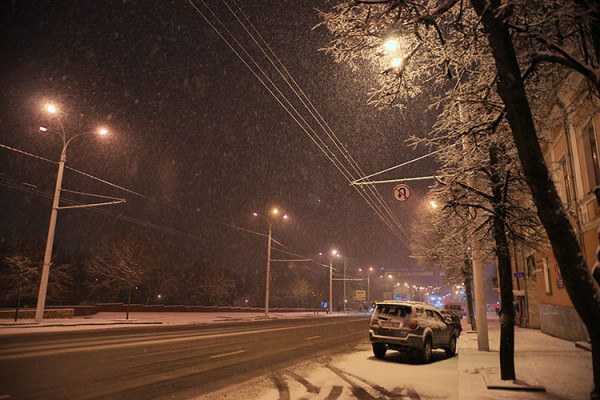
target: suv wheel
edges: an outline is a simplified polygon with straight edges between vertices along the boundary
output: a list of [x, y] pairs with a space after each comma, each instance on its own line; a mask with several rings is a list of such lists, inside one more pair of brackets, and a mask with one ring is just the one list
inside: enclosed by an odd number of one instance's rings
[[447, 356], [452, 357], [456, 354], [456, 350], [457, 340], [455, 335], [452, 335], [449, 345], [445, 349]]
[[384, 359], [387, 350], [387, 346], [385, 344], [381, 343], [373, 343], [372, 346], [375, 357], [379, 359]]
[[423, 346], [420, 350], [420, 358], [421, 362], [425, 364], [430, 362], [432, 358], [432, 345], [431, 338], [426, 336]]

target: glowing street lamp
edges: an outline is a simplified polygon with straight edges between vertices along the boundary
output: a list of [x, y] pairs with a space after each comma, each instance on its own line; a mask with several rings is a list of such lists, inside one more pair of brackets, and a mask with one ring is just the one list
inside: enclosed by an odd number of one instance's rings
[[386, 40], [383, 45], [386, 51], [391, 52], [392, 52], [399, 48], [399, 42], [397, 38], [393, 37]]
[[[332, 313], [332, 283], [333, 279], [332, 272], [332, 258], [321, 252], [320, 251], [318, 255], [326, 257], [329, 261], [329, 313]], [[333, 249], [331, 252], [332, 257], [341, 257], [341, 253], [340, 255], [337, 250]]]
[[[56, 132], [62, 138], [62, 149], [60, 157], [51, 214], [46, 245], [41, 278], [36, 308], [35, 321], [39, 323], [42, 322], [48, 285], [49, 273], [58, 211], [60, 209], [59, 205], [64, 169], [66, 161], [66, 154], [68, 146], [74, 138], [84, 135], [91, 134], [100, 134], [105, 135], [109, 132], [105, 127], [95, 132], [86, 132], [67, 137], [66, 133], [63, 126], [58, 118], [60, 130]], [[45, 108], [50, 114], [58, 114], [58, 108], [52, 104], [47, 104]], [[49, 130], [43, 126], [38, 129], [42, 132], [46, 132]]]
[[58, 111], [56, 106], [52, 104], [47, 104], [46, 107], [46, 109], [49, 113], [54, 114]]
[[[268, 236], [267, 264], [266, 273], [265, 300], [265, 316], [268, 317], [269, 315], [269, 308], [270, 286], [270, 271], [272, 240], [272, 226], [275, 221], [281, 212], [278, 208], [272, 208], [267, 218], [266, 219], [269, 227]], [[284, 213], [280, 218], [284, 220], [288, 220], [289, 219], [288, 215]], [[254, 212], [251, 214], [255, 217], [261, 217], [258, 213]]]

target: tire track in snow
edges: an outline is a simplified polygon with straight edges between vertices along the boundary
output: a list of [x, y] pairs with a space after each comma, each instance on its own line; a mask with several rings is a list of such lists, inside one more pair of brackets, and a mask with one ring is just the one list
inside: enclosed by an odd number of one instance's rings
[[354, 395], [360, 400], [380, 399], [370, 395], [364, 388], [355, 384], [349, 377], [351, 377], [363, 383], [369, 387], [387, 398], [393, 399], [414, 400], [422, 400], [419, 394], [414, 389], [408, 388], [397, 387], [390, 391], [378, 385], [372, 383], [362, 378], [343, 371], [329, 364], [325, 364], [325, 367], [329, 369], [349, 384]]

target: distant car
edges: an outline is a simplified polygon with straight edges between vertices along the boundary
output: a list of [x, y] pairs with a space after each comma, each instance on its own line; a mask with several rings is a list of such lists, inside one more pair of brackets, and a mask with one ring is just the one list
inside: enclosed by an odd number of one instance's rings
[[461, 304], [459, 303], [446, 303], [448, 304], [444, 304], [443, 309], [451, 312], [455, 314], [458, 318], [462, 318], [463, 316], [463, 308]]
[[431, 362], [432, 350], [438, 348], [443, 348], [448, 356], [454, 356], [456, 352], [456, 347], [458, 335], [451, 319], [446, 319], [433, 307], [425, 303], [406, 301], [385, 301], [377, 303], [370, 322], [369, 338], [376, 358], [383, 359], [388, 349], [404, 352], [408, 351], [417, 354], [421, 362], [426, 363]]
[[443, 316], [446, 321], [447, 322], [451, 321], [451, 323], [450, 323], [454, 328], [458, 337], [462, 331], [462, 328], [461, 319], [452, 312], [447, 310], [439, 310], [440, 314]]

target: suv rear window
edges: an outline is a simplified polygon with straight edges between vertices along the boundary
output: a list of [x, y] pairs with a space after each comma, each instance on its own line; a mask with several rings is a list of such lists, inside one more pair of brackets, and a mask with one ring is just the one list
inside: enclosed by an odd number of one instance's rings
[[403, 318], [411, 314], [411, 307], [403, 305], [395, 305], [383, 304], [378, 306], [378, 312], [380, 315], [382, 314], [395, 317], [399, 317]]

